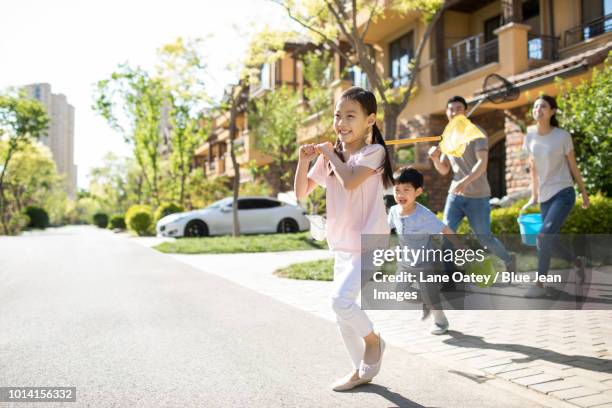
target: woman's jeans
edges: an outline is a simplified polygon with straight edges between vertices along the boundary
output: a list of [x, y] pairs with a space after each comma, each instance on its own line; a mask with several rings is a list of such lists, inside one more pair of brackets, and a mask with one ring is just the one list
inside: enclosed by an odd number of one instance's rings
[[573, 255], [559, 239], [558, 235], [564, 222], [574, 206], [576, 199], [576, 195], [573, 187], [568, 187], [561, 190], [548, 200], [540, 203], [541, 214], [543, 223], [537, 238], [538, 260], [538, 273], [542, 275], [547, 275], [550, 265], [550, 259], [554, 255], [571, 263], [574, 259]]

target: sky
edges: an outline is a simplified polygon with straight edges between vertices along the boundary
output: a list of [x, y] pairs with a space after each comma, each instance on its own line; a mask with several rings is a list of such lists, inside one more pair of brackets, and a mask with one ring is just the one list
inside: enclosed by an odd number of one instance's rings
[[43, 82], [51, 84], [53, 93], [63, 93], [75, 108], [75, 163], [78, 167], [78, 188], [88, 188], [88, 170], [102, 164], [102, 159], [109, 150], [121, 156], [131, 156], [131, 147], [124, 143], [122, 136], [109, 128], [105, 121], [91, 110], [93, 83], [108, 77], [120, 63], [126, 62], [146, 68], [153, 68], [156, 58], [156, 51], [161, 45], [171, 42], [180, 36], [184, 38], [207, 37], [205, 52], [210, 74], [208, 79], [211, 94], [219, 97], [224, 86], [236, 81], [235, 71], [227, 69], [244, 55], [251, 33], [266, 24], [276, 29], [286, 29], [292, 25], [283, 9], [269, 0], [121, 0], [89, 1], [67, 0], [2, 0], [2, 11], [0, 15], [0, 88]]

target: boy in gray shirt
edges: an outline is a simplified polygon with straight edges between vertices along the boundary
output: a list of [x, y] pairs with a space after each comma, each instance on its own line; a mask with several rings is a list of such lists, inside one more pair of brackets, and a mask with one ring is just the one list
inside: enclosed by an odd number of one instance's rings
[[[417, 170], [413, 168], [401, 168], [394, 178], [394, 197], [397, 204], [389, 209], [388, 220], [390, 228], [395, 228], [400, 245], [415, 249], [423, 248], [427, 249], [430, 245], [430, 235], [440, 233], [451, 236], [455, 233], [437, 218], [435, 214], [424, 206], [416, 202], [416, 198], [423, 193], [423, 175]], [[439, 285], [426, 283], [419, 283], [423, 300], [423, 321], [433, 312], [435, 326], [431, 333], [437, 335], [445, 334], [449, 328], [449, 323], [440, 305], [439, 294]], [[418, 259], [411, 262], [398, 262], [398, 271], [413, 271], [417, 268], [421, 270], [430, 268]]]

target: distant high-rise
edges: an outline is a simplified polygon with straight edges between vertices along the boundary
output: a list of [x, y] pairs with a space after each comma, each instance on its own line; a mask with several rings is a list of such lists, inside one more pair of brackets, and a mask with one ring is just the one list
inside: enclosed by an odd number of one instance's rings
[[29, 96], [41, 102], [45, 107], [50, 118], [49, 128], [47, 134], [39, 139], [43, 144], [50, 148], [59, 173], [65, 176], [66, 191], [71, 198], [76, 197], [77, 179], [77, 167], [74, 163], [74, 107], [68, 103], [65, 95], [52, 93], [50, 84], [42, 83], [28, 85], [24, 87]]

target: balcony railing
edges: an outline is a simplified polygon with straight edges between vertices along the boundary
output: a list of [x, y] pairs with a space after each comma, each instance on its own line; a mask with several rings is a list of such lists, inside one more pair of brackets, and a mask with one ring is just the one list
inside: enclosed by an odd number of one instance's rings
[[498, 56], [499, 52], [497, 39], [485, 42], [483, 33], [475, 36], [469, 37], [455, 44], [446, 50], [436, 63], [437, 83], [441, 83], [476, 69], [490, 63], [498, 61]]
[[589, 39], [612, 31], [612, 14], [608, 14], [581, 25], [568, 30], [564, 34], [564, 46], [567, 47]]
[[528, 58], [532, 60], [553, 61], [558, 60], [559, 44], [559, 37], [540, 35], [529, 35], [528, 40]]

